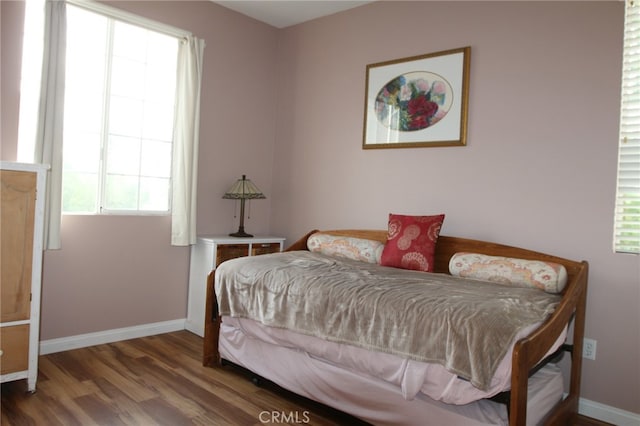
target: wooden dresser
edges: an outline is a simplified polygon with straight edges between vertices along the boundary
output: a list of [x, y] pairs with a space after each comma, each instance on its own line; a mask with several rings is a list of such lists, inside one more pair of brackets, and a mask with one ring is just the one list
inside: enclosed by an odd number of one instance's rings
[[0, 346], [0, 382], [23, 379], [27, 379], [28, 391], [35, 392], [38, 366], [40, 309], [44, 224], [44, 207], [45, 203], [47, 166], [31, 164], [0, 162], [0, 193], [1, 197], [0, 212], [1, 219], [0, 228], [1, 247], [0, 252], [1, 275]]

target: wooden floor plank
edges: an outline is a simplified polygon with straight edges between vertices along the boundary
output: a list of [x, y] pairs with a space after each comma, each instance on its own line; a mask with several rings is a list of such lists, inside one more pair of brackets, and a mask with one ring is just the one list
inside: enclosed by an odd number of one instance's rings
[[189, 415], [181, 411], [180, 407], [165, 399], [161, 398], [155, 398], [141, 403], [141, 405], [147, 414], [154, 419], [154, 424], [170, 426], [175, 425], [187, 425], [191, 423]]
[[[285, 391], [268, 382], [258, 387], [253, 384], [247, 372], [235, 367], [211, 368], [201, 366], [202, 338], [186, 331], [171, 333], [46, 355], [40, 357], [38, 384], [36, 393], [28, 394], [25, 380], [2, 383], [0, 419], [2, 426], [63, 426], [110, 425], [151, 426], [158, 425], [245, 426], [275, 424], [268, 418], [272, 413], [288, 415], [287, 420], [276, 424], [327, 426], [340, 425], [366, 425], [366, 423]], [[604, 424], [580, 417], [573, 426], [594, 426]]]
[[126, 424], [133, 426], [144, 424], [151, 425], [155, 423], [153, 417], [148, 415], [141, 404], [133, 400], [126, 394], [107, 380], [105, 379], [93, 379], [98, 389], [111, 400], [112, 406], [116, 407], [119, 414], [119, 418]]
[[[46, 376], [52, 383], [56, 383], [60, 390], [71, 399], [92, 393], [93, 389], [76, 379], [55, 361], [60, 358], [53, 356], [51, 357], [40, 357], [39, 364], [39, 372], [44, 372]], [[51, 354], [55, 356], [59, 354]]]

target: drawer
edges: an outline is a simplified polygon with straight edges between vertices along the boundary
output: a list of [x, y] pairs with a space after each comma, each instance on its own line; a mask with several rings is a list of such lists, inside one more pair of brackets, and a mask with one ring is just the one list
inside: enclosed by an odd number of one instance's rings
[[217, 246], [216, 261], [216, 267], [221, 263], [227, 260], [234, 259], [240, 257], [249, 256], [249, 244], [220, 244]]
[[28, 366], [29, 355], [28, 351], [29, 347], [29, 324], [5, 327], [0, 328], [0, 348], [2, 351], [0, 358], [1, 369], [0, 367], [0, 374], [5, 374], [27, 370]]
[[280, 251], [280, 243], [256, 243], [258, 244], [253, 244], [252, 249], [252, 255], [258, 255], [271, 253], [275, 253]]

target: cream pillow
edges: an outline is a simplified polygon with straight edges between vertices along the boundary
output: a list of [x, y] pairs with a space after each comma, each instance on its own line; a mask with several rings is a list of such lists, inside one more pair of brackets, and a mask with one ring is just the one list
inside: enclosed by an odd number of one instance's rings
[[568, 277], [564, 266], [556, 263], [486, 255], [475, 253], [456, 253], [450, 258], [449, 269], [451, 275], [494, 282], [511, 286], [536, 288], [551, 293], [560, 293], [565, 287]]
[[380, 257], [384, 248], [384, 244], [378, 241], [352, 237], [338, 236], [326, 233], [319, 232], [310, 236], [307, 241], [307, 246], [310, 252], [318, 252], [327, 255], [346, 258], [371, 263], [380, 263]]

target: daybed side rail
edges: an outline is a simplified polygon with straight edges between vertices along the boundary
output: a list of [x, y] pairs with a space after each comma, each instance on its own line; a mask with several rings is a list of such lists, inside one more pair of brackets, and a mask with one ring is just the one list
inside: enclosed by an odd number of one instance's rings
[[512, 359], [512, 369], [510, 411], [510, 426], [526, 425], [527, 405], [527, 390], [529, 373], [542, 358], [574, 315], [573, 346], [571, 353], [571, 372], [569, 393], [565, 399], [555, 407], [545, 420], [545, 424], [568, 424], [572, 416], [577, 412], [580, 389], [582, 354], [582, 345], [584, 334], [588, 273], [588, 263], [584, 261], [575, 264], [579, 267], [577, 274], [568, 283], [563, 295], [563, 299], [552, 315], [545, 323], [529, 336], [518, 341], [514, 348]]

